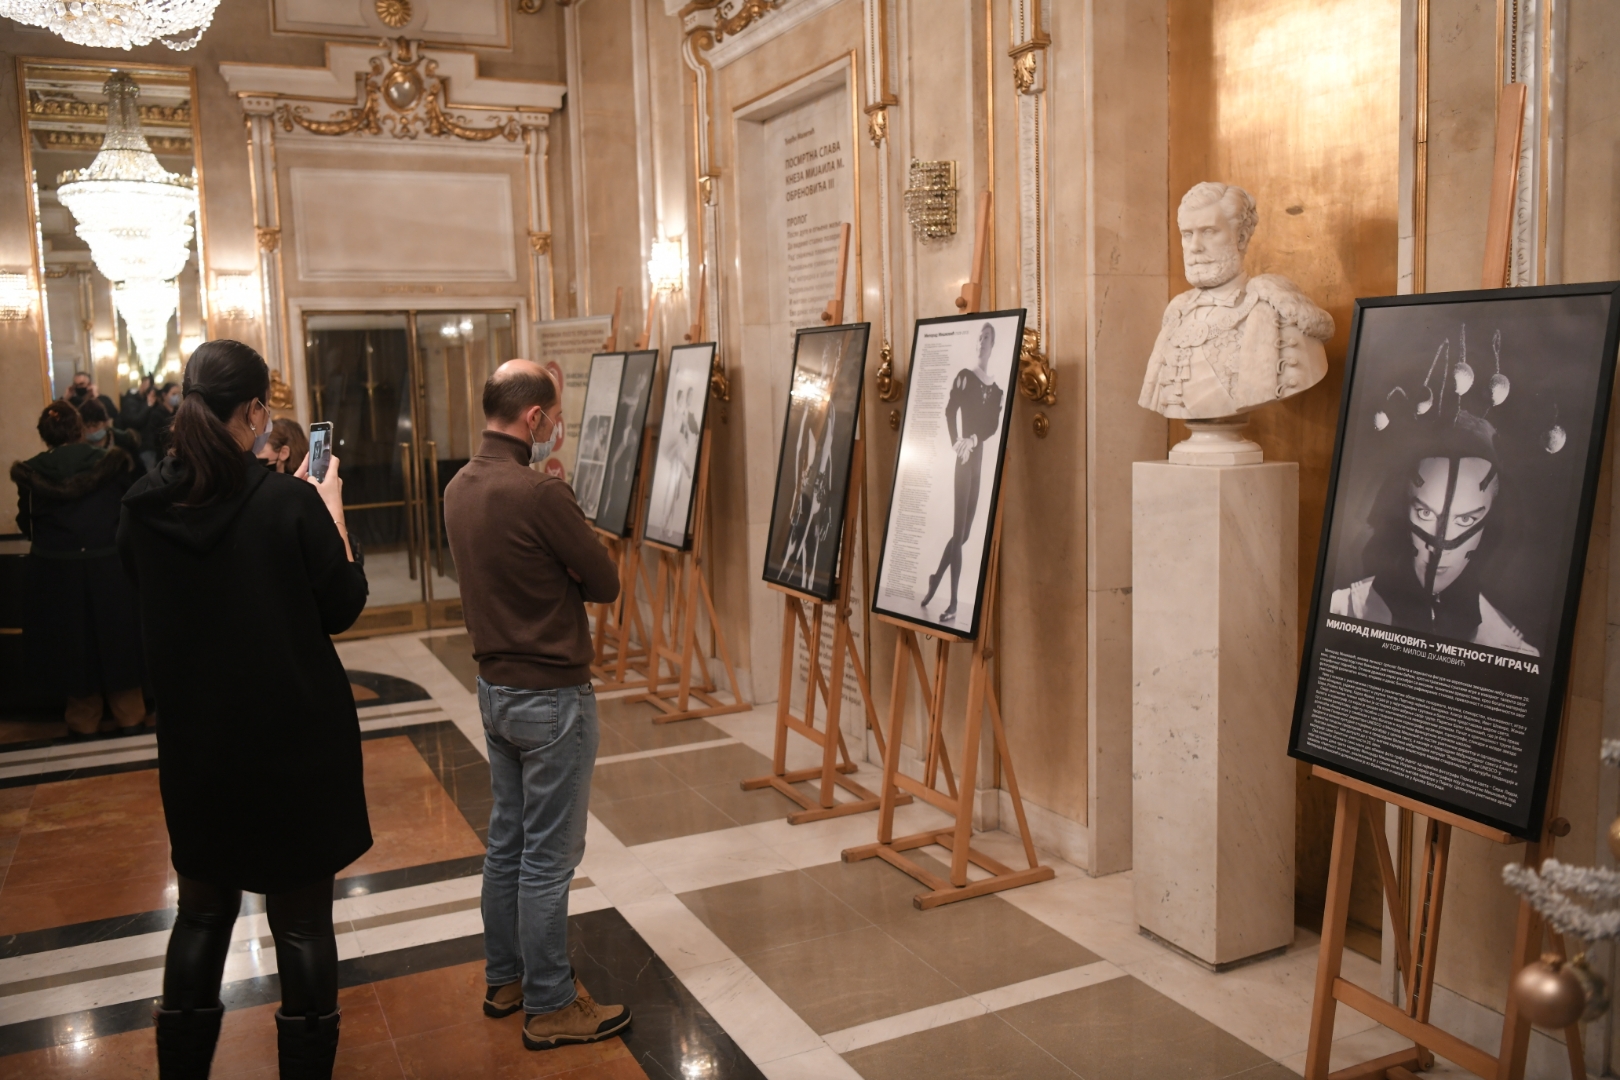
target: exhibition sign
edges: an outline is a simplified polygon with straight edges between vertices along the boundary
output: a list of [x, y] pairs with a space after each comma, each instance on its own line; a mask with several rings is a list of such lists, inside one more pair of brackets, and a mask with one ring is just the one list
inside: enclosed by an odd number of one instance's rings
[[1024, 309], [917, 320], [903, 423], [872, 611], [965, 640], [978, 637], [986, 557], [999, 494], [1007, 423], [1010, 415], [1025, 313]]
[[795, 339], [793, 365], [777, 473], [763, 575], [764, 580], [828, 601], [836, 595], [838, 567], [870, 323], [799, 329]]
[[606, 469], [595, 514], [595, 523], [598, 528], [615, 536], [625, 536], [629, 527], [630, 513], [639, 468], [647, 414], [658, 355], [657, 350], [643, 350], [626, 354], [622, 377], [618, 389], [606, 459]]
[[624, 373], [625, 353], [598, 353], [592, 357], [576, 453], [573, 486], [579, 506], [587, 518], [595, 518], [606, 470], [610, 437], [619, 388]]
[[709, 375], [716, 345], [712, 343], [675, 346], [671, 350], [657, 454], [654, 458], [644, 538], [683, 551], [688, 546], [697, 469], [708, 400]]
[[1609, 283], [1358, 299], [1351, 333], [1339, 427], [1290, 741], [1292, 756], [1527, 839], [1539, 837], [1553, 763], [1620, 336], [1620, 287]]

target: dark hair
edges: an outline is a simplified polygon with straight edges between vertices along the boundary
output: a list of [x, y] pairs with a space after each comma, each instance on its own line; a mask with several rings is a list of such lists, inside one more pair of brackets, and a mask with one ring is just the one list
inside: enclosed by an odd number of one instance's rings
[[89, 398], [77, 407], [83, 421], [86, 426], [93, 424], [105, 422], [110, 419], [105, 408], [97, 398]]
[[284, 446], [289, 448], [288, 472], [296, 470], [308, 453], [309, 441], [303, 428], [297, 421], [286, 418], [280, 418], [273, 421], [268, 443], [270, 448], [278, 452]]
[[37, 424], [37, 431], [48, 447], [53, 448], [75, 442], [83, 437], [84, 425], [79, 412], [71, 403], [59, 400], [48, 404], [41, 414]]
[[507, 423], [515, 422], [527, 408], [538, 405], [545, 409], [551, 408], [557, 402], [557, 388], [551, 376], [542, 370], [539, 374], [523, 371], [513, 371], [503, 375], [498, 373], [489, 377], [483, 389], [483, 409], [486, 419]]
[[81, 371], [75, 371], [72, 377], [75, 379], [81, 376], [93, 382], [93, 376], [88, 372], [80, 370]]
[[190, 489], [179, 500], [190, 505], [202, 505], [233, 497], [242, 487], [246, 477], [243, 452], [226, 424], [243, 403], [268, 399], [270, 375], [265, 360], [253, 348], [236, 341], [222, 339], [204, 342], [193, 351], [184, 371], [184, 395], [171, 425], [171, 454], [190, 472]]

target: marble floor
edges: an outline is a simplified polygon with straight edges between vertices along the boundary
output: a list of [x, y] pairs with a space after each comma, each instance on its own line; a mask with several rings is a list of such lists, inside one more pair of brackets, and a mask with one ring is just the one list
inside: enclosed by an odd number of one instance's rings
[[[580, 976], [600, 1000], [631, 1004], [636, 1019], [628, 1035], [602, 1044], [533, 1054], [521, 1049], [518, 1018], [483, 1018], [479, 873], [490, 793], [466, 634], [443, 631], [340, 643], [362, 718], [367, 788], [376, 846], [341, 875], [335, 890], [344, 1019], [338, 1076], [375, 1078], [769, 1078], [775, 1080], [1020, 1078], [1286, 1080], [1302, 1071], [1314, 976], [1316, 939], [1301, 930], [1286, 955], [1216, 976], [1136, 933], [1128, 872], [1099, 879], [1054, 858], [1055, 880], [923, 912], [910, 904], [918, 884], [880, 861], [843, 864], [841, 849], [874, 838], [870, 813], [789, 827], [789, 801], [771, 790], [740, 791], [738, 779], [768, 772], [774, 708], [670, 725], [653, 725], [651, 707], [605, 694], [585, 859], [570, 895], [571, 949]], [[154, 1077], [150, 1016], [175, 899], [150, 733], [74, 742], [0, 725], [0, 1077]], [[227, 1017], [213, 1075], [273, 1078], [276, 964], [259, 897], [247, 898], [226, 972]], [[1399, 1049], [1395, 1035], [1341, 1008], [1334, 1068]], [[901, 831], [920, 831], [946, 820], [929, 806], [900, 807]], [[975, 842], [1007, 862], [1020, 858], [1014, 837], [989, 832]], [[1349, 953], [1345, 977], [1375, 988], [1377, 964]], [[1426, 1076], [1466, 1076], [1443, 1061]], [[792, 765], [810, 764], [808, 746], [794, 746]]]

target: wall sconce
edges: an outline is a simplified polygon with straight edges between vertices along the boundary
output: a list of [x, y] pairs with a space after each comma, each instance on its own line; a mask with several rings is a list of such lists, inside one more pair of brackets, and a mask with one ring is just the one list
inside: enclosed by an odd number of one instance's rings
[[0, 321], [19, 321], [28, 319], [33, 314], [35, 303], [35, 295], [30, 283], [29, 275], [25, 273], [0, 272]]
[[687, 267], [682, 238], [677, 238], [653, 241], [648, 262], [648, 272], [655, 292], [676, 292], [684, 289]]
[[217, 317], [228, 320], [252, 320], [258, 317], [260, 299], [256, 276], [253, 272], [237, 273], [218, 272], [213, 275], [214, 279], [212, 294], [213, 309]]

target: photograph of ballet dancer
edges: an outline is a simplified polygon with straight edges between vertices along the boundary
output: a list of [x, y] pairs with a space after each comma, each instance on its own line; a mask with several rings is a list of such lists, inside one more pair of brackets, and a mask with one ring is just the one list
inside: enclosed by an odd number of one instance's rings
[[676, 346], [671, 350], [657, 452], [654, 458], [646, 523], [643, 530], [643, 538], [681, 551], [687, 548], [701, 441], [707, 408], [710, 369], [716, 345], [712, 343]]
[[593, 355], [588, 378], [573, 480], [575, 495], [581, 510], [588, 519], [596, 515], [606, 469], [609, 444], [616, 403], [625, 365], [625, 353], [599, 353]]
[[978, 637], [985, 564], [998, 499], [1007, 421], [1011, 414], [1025, 310], [1016, 310], [919, 320], [915, 328], [904, 418], [872, 610], [967, 640]]
[[795, 336], [794, 354], [763, 575], [765, 580], [827, 601], [834, 597], [867, 346], [869, 323], [800, 329]]
[[1614, 283], [1359, 299], [1349, 348], [1343, 405], [1290, 745], [1292, 755], [1524, 837], [1539, 836], [1598, 481], [1620, 320]]
[[630, 514], [642, 451], [646, 419], [658, 354], [656, 349], [627, 353], [613, 419], [605, 476], [594, 522], [598, 528], [615, 536], [628, 536]]

